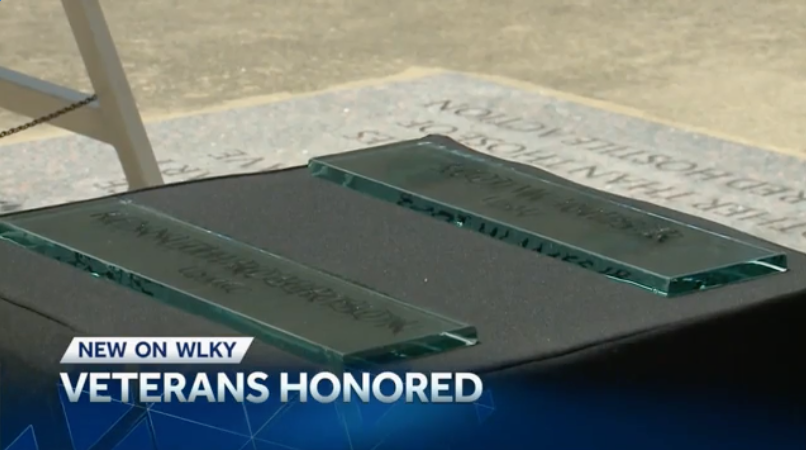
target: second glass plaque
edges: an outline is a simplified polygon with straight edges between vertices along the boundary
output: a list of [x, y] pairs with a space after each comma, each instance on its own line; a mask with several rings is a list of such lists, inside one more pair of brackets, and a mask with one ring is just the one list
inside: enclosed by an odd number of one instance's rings
[[558, 178], [540, 170], [528, 168], [473, 151], [445, 137], [430, 136], [422, 139], [311, 159], [308, 167], [314, 175], [369, 195], [539, 253], [666, 296], [674, 296], [786, 271], [787, 259], [784, 253], [722, 235], [629, 206], [562, 183]]
[[477, 344], [476, 328], [397, 300], [368, 288], [181, 221], [146, 207], [115, 199], [97, 201], [5, 216], [0, 221], [0, 238], [25, 247], [164, 302], [229, 326], [248, 336], [252, 336], [312, 360], [340, 366], [370, 365], [411, 358]]

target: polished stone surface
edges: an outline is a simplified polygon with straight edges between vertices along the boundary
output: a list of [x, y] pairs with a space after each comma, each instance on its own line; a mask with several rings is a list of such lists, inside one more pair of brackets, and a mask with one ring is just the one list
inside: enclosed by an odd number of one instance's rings
[[[169, 183], [203, 177], [305, 164], [313, 157], [433, 134], [445, 134], [474, 149], [511, 160], [535, 166], [595, 188], [651, 202], [720, 222], [793, 248], [806, 249], [806, 195], [806, 160], [654, 122], [637, 115], [622, 114], [558, 94], [459, 73], [437, 72], [310, 95], [255, 106], [226, 109], [150, 123], [149, 133]], [[0, 156], [0, 189], [6, 200], [28, 208], [105, 195], [126, 188], [113, 150], [103, 145], [75, 135], [8, 145]]]

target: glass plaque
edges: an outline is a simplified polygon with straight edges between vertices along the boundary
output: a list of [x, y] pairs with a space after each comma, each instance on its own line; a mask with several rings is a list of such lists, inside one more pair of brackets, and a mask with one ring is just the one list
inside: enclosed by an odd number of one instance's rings
[[377, 364], [440, 352], [478, 343], [475, 328], [396, 300], [373, 290], [181, 221], [151, 209], [118, 199], [105, 200], [10, 215], [0, 220], [0, 237], [172, 305], [225, 324], [241, 332], [316, 361], [346, 365]]
[[473, 151], [445, 137], [430, 136], [422, 139], [311, 159], [308, 167], [314, 175], [360, 192], [539, 253], [666, 296], [675, 296], [787, 270], [787, 260], [785, 254], [644, 211], [591, 193], [544, 171], [512, 163]]

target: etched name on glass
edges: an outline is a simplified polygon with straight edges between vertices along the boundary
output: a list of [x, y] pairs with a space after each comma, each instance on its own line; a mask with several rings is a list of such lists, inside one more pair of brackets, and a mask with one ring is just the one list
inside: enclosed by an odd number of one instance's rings
[[785, 254], [654, 214], [598, 195], [541, 170], [518, 165], [471, 150], [442, 136], [430, 136], [422, 139], [311, 159], [309, 169], [313, 175], [392, 203], [583, 268], [667, 296], [684, 294], [785, 271], [787, 262]]
[[397, 300], [368, 288], [181, 221], [146, 207], [115, 199], [7, 215], [0, 223], [0, 238], [15, 243], [185, 310], [227, 325], [245, 334], [316, 361], [344, 365], [377, 364], [440, 352], [477, 343], [476, 328]]

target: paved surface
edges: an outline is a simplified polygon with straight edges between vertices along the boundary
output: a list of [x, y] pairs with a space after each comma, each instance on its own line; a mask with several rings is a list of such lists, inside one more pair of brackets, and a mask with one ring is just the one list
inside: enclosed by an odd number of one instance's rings
[[[489, 97], [494, 88], [479, 81], [464, 85], [466, 91], [453, 99], [506, 107], [509, 114], [532, 101], [532, 113], [540, 112], [538, 96], [519, 106], [517, 88], [534, 94], [536, 84], [574, 95], [575, 104], [659, 119], [668, 123], [696, 126], [710, 134], [778, 150], [774, 153], [739, 145], [701, 152], [671, 139], [663, 152], [789, 188], [795, 203], [776, 202], [768, 196], [758, 201], [747, 191], [738, 198], [725, 186], [709, 193], [744, 204], [744, 208], [760, 208], [787, 217], [788, 222], [774, 222], [778, 228], [797, 225], [802, 215], [797, 196], [804, 185], [799, 158], [806, 155], [806, 4], [798, 0], [683, 0], [675, 2], [552, 0], [444, 0], [439, 2], [376, 0], [302, 0], [291, 2], [260, 0], [169, 2], [158, 0], [123, 2], [104, 1], [104, 7], [144, 117], [152, 122], [170, 115], [192, 115], [213, 108], [220, 112], [212, 125], [203, 119], [153, 123], [152, 140], [163, 161], [183, 153], [178, 143], [211, 141], [203, 126], [214, 126], [222, 135], [249, 134], [252, 148], [269, 147], [269, 134], [278, 132], [279, 121], [271, 127], [258, 120], [244, 122], [236, 107], [263, 105], [269, 100], [350, 83], [359, 86], [372, 79], [408, 71], [407, 80], [423, 75], [411, 67], [435, 67], [498, 77], [498, 98]], [[70, 137], [73, 147], [35, 141], [54, 132], [43, 128], [3, 142], [2, 157], [0, 201], [31, 206], [73, 199], [75, 192], [49, 193], [40, 186], [70, 169], [86, 178], [81, 196], [102, 194], [100, 185], [117, 177], [103, 161], [111, 152], [92, 152], [93, 143]], [[58, 0], [4, 0], [0, 5], [0, 64], [58, 83], [90, 90]], [[297, 146], [339, 122], [331, 108], [351, 109], [360, 119], [349, 126], [369, 127], [373, 121], [383, 122], [398, 110], [358, 95], [358, 89], [315, 108], [305, 101], [292, 108], [306, 126], [284, 124], [282, 130], [293, 137], [279, 148], [267, 149], [275, 164], [301, 161]], [[388, 87], [384, 98], [403, 104], [407, 93], [433, 100], [448, 83], [419, 92]], [[620, 136], [634, 144], [649, 145], [644, 122]], [[596, 117], [597, 133], [618, 124], [621, 116]], [[0, 112], [0, 129], [26, 119]], [[217, 173], [249, 169], [221, 164], [208, 167]], [[610, 159], [608, 169], [627, 169]], [[682, 187], [699, 188], [689, 178]], [[512, 135], [498, 133], [496, 138], [512, 140]], [[243, 149], [245, 136], [234, 146]]]
[[[356, 87], [343, 88], [247, 107], [230, 108], [153, 122], [147, 127], [167, 183], [239, 172], [258, 171], [305, 164], [310, 157], [435, 134], [445, 134], [481, 151], [546, 169], [590, 186], [700, 215], [805, 251], [806, 245], [806, 180], [800, 175], [806, 171], [806, 160], [712, 137], [606, 109], [576, 97], [514, 83], [451, 72], [425, 73], [418, 71]], [[126, 184], [114, 153], [100, 143], [73, 135], [7, 145], [0, 157], [0, 191], [5, 193], [7, 201], [26, 209], [124, 191]], [[31, 183], [42, 177], [43, 167], [48, 173], [47, 182]]]
[[[680, 0], [672, 2], [650, 2], [642, 0], [441, 0], [437, 2], [421, 0], [247, 0], [172, 2], [162, 0], [102, 1], [137, 97], [146, 115], [193, 110], [233, 100], [285, 91], [305, 92], [351, 81], [399, 73], [412, 65], [500, 75], [644, 110], [654, 115], [739, 136], [770, 145], [798, 149], [806, 146], [806, 15], [806, 3], [800, 0]], [[0, 64], [76, 87], [88, 86], [58, 0], [4, 0], [0, 6]], [[14, 123], [8, 115], [0, 118], [2, 124]]]

